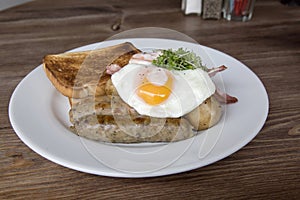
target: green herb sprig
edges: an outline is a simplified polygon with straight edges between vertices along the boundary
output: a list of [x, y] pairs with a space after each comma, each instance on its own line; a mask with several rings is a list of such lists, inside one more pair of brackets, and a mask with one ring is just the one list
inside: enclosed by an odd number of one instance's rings
[[170, 49], [166, 50], [161, 50], [161, 55], [151, 62], [153, 64], [159, 67], [168, 69], [169, 70], [180, 70], [178, 71], [201, 68], [202, 70], [206, 71], [208, 70], [206, 66], [202, 64], [201, 59], [201, 58], [191, 51], [185, 50], [182, 48], [175, 50]]

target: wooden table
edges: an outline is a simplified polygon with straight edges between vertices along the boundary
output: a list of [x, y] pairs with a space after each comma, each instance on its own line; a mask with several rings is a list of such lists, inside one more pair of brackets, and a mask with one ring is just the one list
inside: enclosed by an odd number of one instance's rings
[[[196, 15], [184, 16], [180, 9], [180, 0], [147, 0], [143, 1], [131, 0], [127, 1], [115, 0], [93, 0], [83, 1], [77, 0], [53, 1], [39, 0], [0, 12], [0, 151], [0, 199], [51, 199], [55, 198], [84, 199], [106, 198], [111, 199], [138, 199], [142, 198], [171, 199], [243, 199], [248, 198], [271, 199], [300, 199], [300, 71], [300, 7], [285, 7], [275, 0], [257, 1], [252, 21], [246, 23], [221, 20], [203, 20]], [[269, 115], [263, 128], [254, 140], [237, 152], [214, 164], [187, 172], [163, 177], [134, 179], [114, 178], [91, 175], [66, 168], [51, 162], [32, 151], [18, 138], [10, 124], [8, 116], [8, 106], [10, 97], [17, 84], [31, 71], [40, 64], [44, 54], [59, 53], [80, 46], [101, 41], [121, 31], [147, 26], [170, 28], [188, 35], [204, 45], [226, 52], [244, 63], [260, 77], [268, 92], [270, 101]]]

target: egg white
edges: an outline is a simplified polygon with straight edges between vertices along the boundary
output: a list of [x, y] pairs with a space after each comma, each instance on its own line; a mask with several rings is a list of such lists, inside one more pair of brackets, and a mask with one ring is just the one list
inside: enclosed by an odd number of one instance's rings
[[201, 69], [178, 71], [174, 70], [170, 71], [173, 77], [173, 83], [172, 92], [167, 100], [158, 105], [153, 106], [148, 104], [137, 95], [136, 91], [140, 82], [148, 71], [156, 67], [157, 66], [130, 63], [117, 72], [112, 75], [111, 80], [119, 95], [127, 104], [135, 109], [140, 114], [160, 118], [178, 118], [190, 112], [202, 103], [215, 92], [215, 86], [207, 73]]

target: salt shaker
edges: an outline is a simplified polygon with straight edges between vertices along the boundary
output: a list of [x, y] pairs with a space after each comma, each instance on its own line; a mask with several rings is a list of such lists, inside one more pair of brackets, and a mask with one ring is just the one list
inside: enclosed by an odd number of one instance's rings
[[201, 15], [202, 7], [202, 0], [182, 0], [182, 3], [181, 8], [185, 15], [191, 14], [193, 13], [199, 15]]

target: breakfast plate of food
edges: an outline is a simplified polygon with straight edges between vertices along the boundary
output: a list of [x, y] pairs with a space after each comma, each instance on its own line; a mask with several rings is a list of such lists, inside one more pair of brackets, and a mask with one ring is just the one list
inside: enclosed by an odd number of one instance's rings
[[268, 112], [268, 95], [260, 79], [245, 65], [231, 56], [211, 48], [194, 43], [175, 40], [150, 38], [132, 38], [128, 39], [109, 40], [85, 46], [63, 53], [45, 56], [42, 64], [26, 76], [15, 89], [9, 104], [9, 115], [12, 126], [21, 140], [35, 152], [56, 163], [75, 170], [98, 175], [118, 177], [152, 177], [173, 174], [195, 169], [211, 164], [228, 156], [240, 149], [252, 140], [264, 125]]

